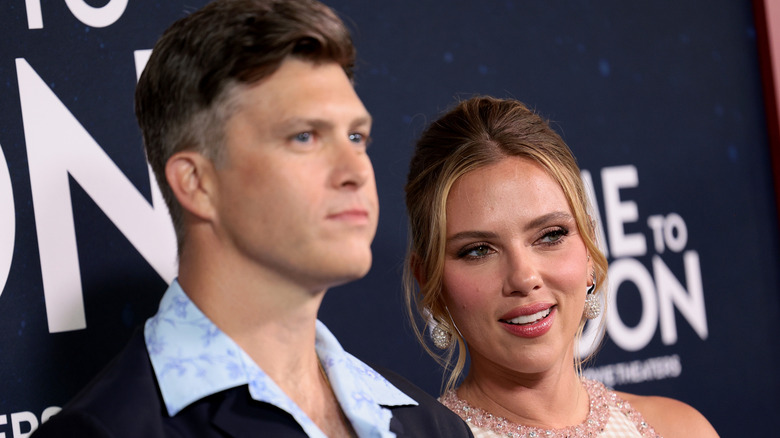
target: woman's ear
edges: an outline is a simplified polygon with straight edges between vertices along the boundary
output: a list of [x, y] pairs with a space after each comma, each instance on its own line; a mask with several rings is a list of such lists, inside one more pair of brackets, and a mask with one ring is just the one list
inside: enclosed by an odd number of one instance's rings
[[594, 263], [588, 251], [586, 250], [587, 257], [586, 276], [586, 284], [588, 288], [593, 285], [595, 281], [595, 272]]
[[179, 203], [185, 211], [203, 220], [209, 220], [213, 218], [215, 210], [214, 205], [215, 186], [216, 182], [213, 163], [201, 154], [191, 150], [184, 150], [176, 153], [170, 157], [166, 164], [165, 173], [167, 181]]
[[422, 267], [421, 259], [416, 253], [412, 253], [409, 262], [411, 271], [418, 283], [421, 289], [425, 284], [427, 279], [423, 272]]

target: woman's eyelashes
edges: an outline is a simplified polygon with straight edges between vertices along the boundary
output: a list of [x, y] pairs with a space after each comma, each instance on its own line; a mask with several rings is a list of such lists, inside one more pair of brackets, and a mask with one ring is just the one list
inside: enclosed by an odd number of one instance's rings
[[545, 229], [541, 232], [542, 236], [538, 240], [539, 244], [544, 245], [551, 246], [559, 244], [563, 242], [565, 238], [569, 233], [569, 231], [567, 228], [560, 226], [556, 226]]
[[[561, 226], [554, 226], [543, 229], [540, 233], [540, 236], [533, 242], [533, 246], [542, 246], [551, 247], [563, 243], [569, 234], [569, 228]], [[495, 253], [496, 251], [490, 243], [482, 242], [468, 244], [456, 252], [457, 259], [476, 260], [482, 259]]]
[[489, 255], [494, 252], [492, 248], [486, 243], [478, 243], [476, 244], [471, 244], [463, 248], [457, 253], [457, 257], [460, 259], [474, 260], [481, 259]]

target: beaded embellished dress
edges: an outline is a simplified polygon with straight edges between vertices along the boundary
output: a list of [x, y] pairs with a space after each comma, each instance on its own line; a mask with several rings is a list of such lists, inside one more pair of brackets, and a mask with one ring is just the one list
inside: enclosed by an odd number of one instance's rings
[[440, 399], [442, 403], [461, 417], [469, 425], [475, 438], [575, 438], [586, 437], [599, 438], [660, 437], [638, 412], [626, 401], [620, 398], [615, 392], [608, 389], [601, 383], [594, 380], [584, 379], [583, 384], [588, 394], [590, 402], [590, 411], [585, 421], [578, 425], [560, 429], [547, 430], [513, 423], [502, 417], [495, 416], [460, 399], [454, 390], [447, 391]]

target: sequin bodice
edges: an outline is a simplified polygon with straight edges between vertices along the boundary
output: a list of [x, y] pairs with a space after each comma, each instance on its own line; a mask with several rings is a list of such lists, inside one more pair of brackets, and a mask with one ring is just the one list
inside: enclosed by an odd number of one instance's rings
[[468, 423], [474, 433], [475, 438], [503, 437], [508, 438], [591, 438], [660, 437], [655, 431], [629, 403], [597, 381], [584, 379], [583, 385], [589, 395], [590, 409], [586, 420], [581, 424], [560, 429], [546, 429], [530, 427], [515, 423], [471, 405], [466, 401], [459, 398], [454, 390], [450, 390], [440, 398], [441, 402]]

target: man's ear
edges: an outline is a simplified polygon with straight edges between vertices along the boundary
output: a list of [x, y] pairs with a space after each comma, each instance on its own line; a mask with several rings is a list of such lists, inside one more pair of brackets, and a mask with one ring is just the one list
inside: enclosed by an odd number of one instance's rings
[[214, 217], [215, 171], [213, 163], [201, 154], [190, 150], [184, 150], [176, 153], [170, 157], [166, 164], [165, 173], [168, 183], [182, 208], [191, 214], [203, 220], [210, 220]]

